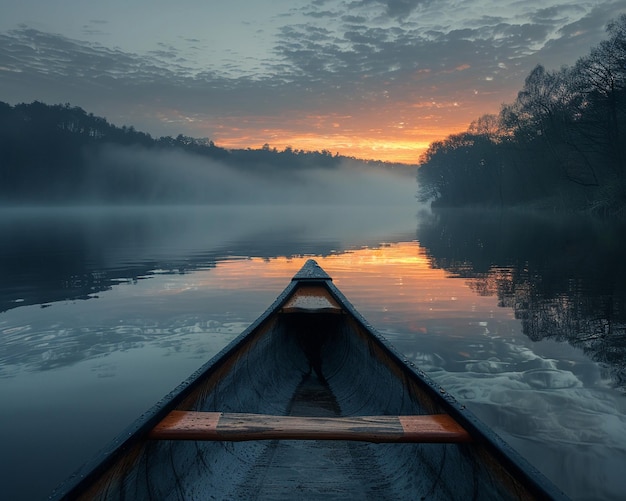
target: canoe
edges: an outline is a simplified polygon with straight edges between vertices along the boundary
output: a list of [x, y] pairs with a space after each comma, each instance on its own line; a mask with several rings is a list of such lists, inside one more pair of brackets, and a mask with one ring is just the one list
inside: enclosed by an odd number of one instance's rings
[[411, 499], [467, 500], [472, 499], [566, 499], [565, 495], [454, 398], [398, 353], [355, 309], [333, 283], [331, 278], [314, 260], [309, 260], [266, 312], [230, 344], [139, 419], [109, 447], [51, 494], [53, 499], [145, 499], [158, 500], [205, 499]]

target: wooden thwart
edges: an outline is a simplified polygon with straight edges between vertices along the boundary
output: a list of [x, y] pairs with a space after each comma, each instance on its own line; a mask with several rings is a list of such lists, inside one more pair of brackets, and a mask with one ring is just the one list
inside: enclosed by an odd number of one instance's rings
[[257, 440], [345, 440], [381, 443], [390, 442], [411, 442], [432, 443], [471, 442], [471, 436], [448, 415], [376, 416], [338, 417], [333, 418], [321, 417], [305, 417], [213, 412], [172, 411], [151, 431], [149, 437], [153, 439], [178, 440], [238, 441]]

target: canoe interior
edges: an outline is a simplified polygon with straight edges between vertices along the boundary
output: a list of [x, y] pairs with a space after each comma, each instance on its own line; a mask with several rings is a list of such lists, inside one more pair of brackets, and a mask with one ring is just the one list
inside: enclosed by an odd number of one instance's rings
[[[227, 442], [151, 440], [142, 437], [111, 456], [117, 456], [94, 483], [80, 486], [83, 499], [293, 499], [300, 496], [306, 499], [536, 499], [536, 493], [504, 469], [480, 439], [468, 444], [376, 444], [350, 441], [282, 440]], [[293, 283], [279, 303], [275, 314], [269, 315], [236, 342], [181, 394], [174, 408], [180, 410], [328, 417], [383, 415], [413, 415], [446, 413], [448, 409], [433, 397], [432, 389], [385, 347], [384, 343], [345, 306], [339, 292], [325, 281]]]

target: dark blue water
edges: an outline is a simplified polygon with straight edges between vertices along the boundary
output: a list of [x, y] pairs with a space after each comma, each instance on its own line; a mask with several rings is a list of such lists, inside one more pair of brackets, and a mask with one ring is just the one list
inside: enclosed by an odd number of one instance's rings
[[11, 499], [41, 499], [136, 418], [238, 334], [271, 303], [308, 256], [315, 257], [354, 304], [392, 343], [467, 405], [574, 499], [621, 499], [626, 493], [626, 430], [624, 301], [621, 229], [603, 223], [548, 219], [525, 215], [417, 215], [417, 208], [409, 205], [383, 208], [260, 207], [71, 209], [3, 211], [0, 217], [0, 278], [0, 452], [1, 490]]

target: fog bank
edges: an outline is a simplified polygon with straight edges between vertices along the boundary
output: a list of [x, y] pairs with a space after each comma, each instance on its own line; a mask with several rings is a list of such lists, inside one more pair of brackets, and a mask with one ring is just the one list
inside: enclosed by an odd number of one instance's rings
[[93, 202], [122, 201], [158, 203], [163, 202], [223, 204], [292, 204], [393, 205], [415, 204], [416, 184], [414, 175], [383, 170], [355, 161], [344, 162], [338, 167], [278, 167], [266, 164], [239, 166], [232, 166], [200, 156], [178, 151], [151, 150], [139, 147], [125, 147], [108, 144], [89, 156], [86, 183], [85, 197]]

